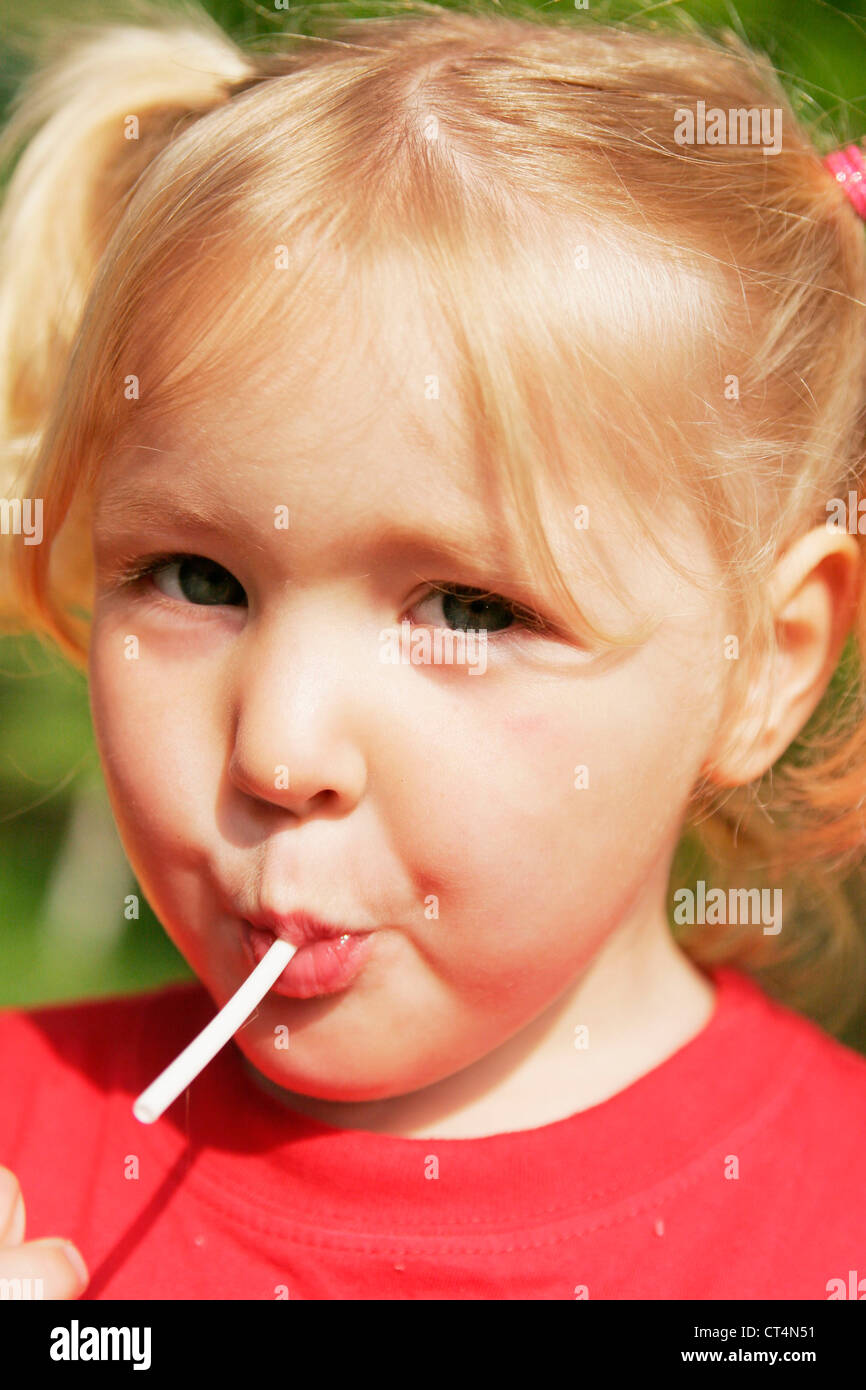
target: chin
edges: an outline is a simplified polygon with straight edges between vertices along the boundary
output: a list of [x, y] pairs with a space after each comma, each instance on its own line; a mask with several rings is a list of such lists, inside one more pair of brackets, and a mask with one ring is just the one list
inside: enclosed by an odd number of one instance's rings
[[356, 1082], [344, 1075], [338, 1080], [330, 1069], [326, 1074], [307, 1073], [300, 1075], [288, 1066], [284, 1068], [278, 1063], [274, 1066], [273, 1048], [264, 1055], [244, 1053], [246, 1068], [258, 1074], [256, 1080], [263, 1081], [286, 1093], [287, 1101], [293, 1095], [326, 1102], [343, 1103], [381, 1101], [407, 1094], [419, 1088], [417, 1083], [406, 1084], [403, 1079], [394, 1079], [391, 1083], [370, 1081], [369, 1077], [358, 1078]]

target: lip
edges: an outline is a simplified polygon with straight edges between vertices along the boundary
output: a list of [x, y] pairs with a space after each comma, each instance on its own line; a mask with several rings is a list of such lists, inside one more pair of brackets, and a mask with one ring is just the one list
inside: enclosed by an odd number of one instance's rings
[[371, 929], [364, 927], [355, 928], [344, 924], [331, 924], [315, 917], [312, 913], [299, 909], [288, 914], [280, 914], [266, 909], [246, 916], [244, 920], [253, 928], [270, 932], [272, 936], [283, 939], [300, 948], [318, 941], [349, 935], [368, 934]]
[[361, 971], [371, 951], [377, 933], [373, 931], [355, 932], [342, 931], [310, 918], [299, 920], [299, 914], [292, 914], [291, 919], [280, 919], [275, 926], [261, 926], [250, 920], [244, 920], [242, 926], [243, 945], [254, 966], [264, 958], [277, 936], [298, 946], [297, 951], [270, 989], [274, 993], [293, 998], [308, 998], [336, 993], [348, 987]]

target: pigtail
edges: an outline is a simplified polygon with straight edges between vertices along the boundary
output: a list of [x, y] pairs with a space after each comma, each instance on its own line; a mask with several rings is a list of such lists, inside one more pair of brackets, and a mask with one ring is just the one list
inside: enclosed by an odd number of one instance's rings
[[17, 605], [10, 580], [11, 534], [35, 500], [26, 498], [49, 409], [60, 391], [74, 341], [101, 256], [140, 176], [172, 139], [190, 123], [232, 95], [232, 87], [256, 75], [254, 66], [205, 12], [189, 6], [181, 20], [158, 11], [147, 24], [82, 25], [72, 31], [65, 24], [61, 38], [53, 28], [41, 39], [35, 68], [13, 98], [7, 123], [0, 137], [0, 174], [8, 179], [0, 215], [0, 493], [7, 518], [0, 554], [0, 614], [8, 623], [15, 620]]

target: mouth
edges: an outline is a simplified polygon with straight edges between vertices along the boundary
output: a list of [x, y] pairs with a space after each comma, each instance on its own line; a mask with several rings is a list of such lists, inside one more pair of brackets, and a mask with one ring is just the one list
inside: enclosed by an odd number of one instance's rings
[[320, 922], [306, 914], [296, 913], [286, 917], [262, 916], [242, 922], [242, 939], [247, 954], [254, 966], [261, 961], [276, 939], [285, 939], [299, 948], [272, 987], [272, 992], [288, 997], [307, 998], [336, 993], [344, 989], [358, 976], [371, 952], [376, 931], [353, 931]]

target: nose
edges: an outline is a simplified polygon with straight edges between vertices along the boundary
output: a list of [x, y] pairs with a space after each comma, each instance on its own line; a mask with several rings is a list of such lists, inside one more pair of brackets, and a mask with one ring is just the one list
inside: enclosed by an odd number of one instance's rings
[[320, 613], [309, 612], [304, 616], [246, 637], [240, 648], [234, 691], [232, 748], [228, 772], [231, 783], [245, 795], [305, 817], [321, 811], [334, 816], [346, 814], [362, 798], [367, 780], [367, 765], [360, 738], [359, 673], [364, 661], [363, 638], [342, 636], [345, 630]]

